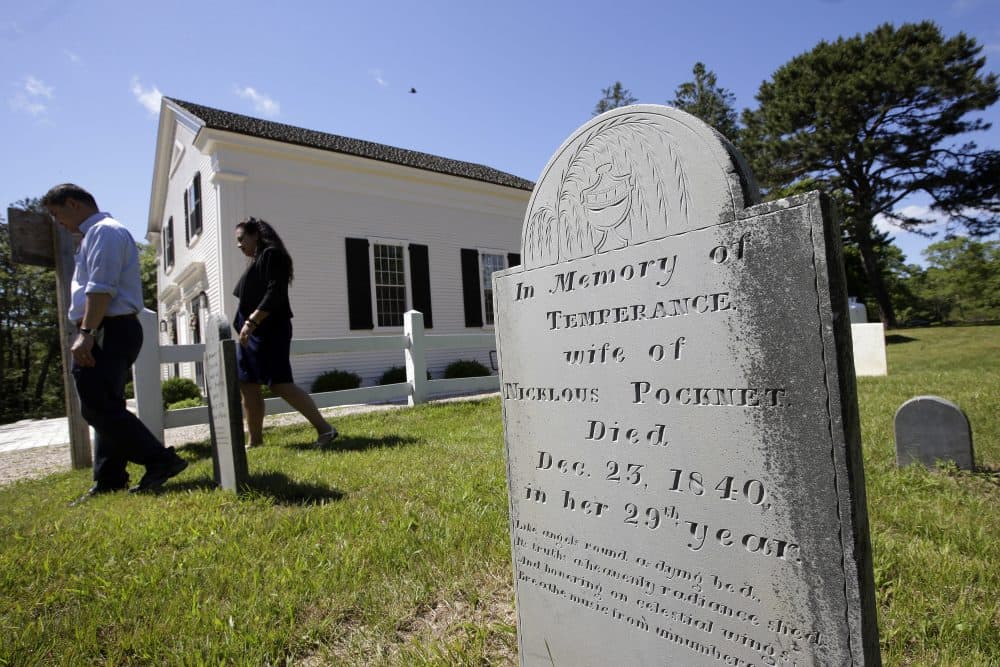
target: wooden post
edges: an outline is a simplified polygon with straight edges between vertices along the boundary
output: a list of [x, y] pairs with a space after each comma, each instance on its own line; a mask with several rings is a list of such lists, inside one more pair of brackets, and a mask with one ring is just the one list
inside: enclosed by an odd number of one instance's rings
[[10, 226], [12, 260], [17, 263], [30, 264], [54, 269], [55, 275], [59, 333], [62, 344], [61, 349], [65, 405], [69, 429], [71, 461], [72, 467], [76, 469], [92, 467], [92, 459], [89, 427], [83, 418], [76, 388], [71, 376], [71, 346], [76, 334], [75, 326], [67, 320], [72, 278], [75, 267], [75, 241], [72, 235], [45, 214], [18, 209], [8, 208], [8, 219]]
[[404, 334], [408, 339], [408, 345], [405, 351], [405, 362], [407, 378], [411, 390], [408, 399], [408, 405], [412, 406], [418, 404], [426, 402], [428, 393], [426, 360], [424, 338], [424, 320], [421, 312], [411, 310], [404, 313]]
[[145, 425], [160, 441], [165, 443], [164, 426], [164, 413], [160, 372], [160, 349], [158, 323], [156, 313], [148, 309], [144, 308], [138, 315], [143, 331], [143, 345], [133, 368], [133, 383], [139, 418]]
[[92, 467], [92, 453], [89, 427], [82, 415], [82, 410], [75, 383], [71, 376], [72, 361], [71, 346], [77, 334], [75, 325], [69, 321], [68, 312], [70, 302], [72, 279], [75, 268], [74, 254], [76, 242], [72, 235], [53, 220], [52, 225], [54, 245], [56, 288], [60, 337], [63, 342], [62, 353], [66, 411], [68, 420], [70, 443], [71, 464], [74, 469], [79, 469]]

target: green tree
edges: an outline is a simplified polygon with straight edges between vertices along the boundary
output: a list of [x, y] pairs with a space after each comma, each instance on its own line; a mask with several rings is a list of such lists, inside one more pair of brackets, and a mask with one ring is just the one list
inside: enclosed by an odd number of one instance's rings
[[955, 237], [929, 245], [923, 253], [928, 265], [921, 296], [938, 306], [942, 319], [955, 319], [963, 321], [979, 321], [1000, 319], [1000, 241], [995, 240], [982, 242], [965, 237]]
[[[64, 415], [60, 346], [54, 272], [50, 269], [12, 263], [8, 224], [0, 220], [0, 424], [27, 418]], [[26, 199], [12, 205], [16, 208], [41, 211], [38, 199]]]
[[144, 305], [151, 310], [157, 312], [157, 271], [158, 269], [156, 247], [152, 244], [137, 244], [139, 250], [140, 272], [140, 276], [142, 284], [143, 298]]
[[733, 142], [737, 142], [739, 133], [737, 113], [734, 106], [736, 96], [730, 91], [717, 85], [716, 73], [707, 69], [703, 63], [697, 62], [693, 68], [694, 80], [680, 84], [676, 89], [674, 98], [666, 103], [694, 115], [712, 126]]
[[933, 220], [906, 216], [894, 209], [905, 198], [920, 192], [930, 194], [938, 209], [951, 213], [962, 211], [967, 219], [959, 219], [978, 234], [988, 233], [999, 223], [997, 214], [979, 206], [979, 198], [990, 194], [989, 173], [975, 167], [996, 164], [991, 151], [979, 151], [967, 134], [989, 128], [989, 124], [968, 115], [991, 106], [999, 96], [996, 74], [983, 74], [982, 47], [964, 34], [945, 40], [936, 24], [925, 22], [894, 27], [888, 23], [863, 36], [820, 43], [811, 51], [792, 59], [759, 87], [757, 111], [744, 111], [741, 147], [769, 196], [803, 179], [812, 179], [828, 190], [845, 194], [843, 210], [846, 237], [859, 251], [865, 276], [885, 325], [895, 325], [895, 316], [884, 273], [879, 265], [874, 220], [879, 214], [900, 227], [914, 229]]
[[631, 95], [630, 91], [624, 87], [620, 81], [618, 81], [606, 88], [602, 89], [602, 97], [596, 105], [592, 115], [596, 116], [609, 110], [636, 103], [637, 99]]

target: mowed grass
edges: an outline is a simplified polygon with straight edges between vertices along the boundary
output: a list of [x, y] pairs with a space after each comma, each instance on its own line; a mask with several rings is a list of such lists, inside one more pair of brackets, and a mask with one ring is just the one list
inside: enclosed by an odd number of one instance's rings
[[[318, 452], [307, 447], [314, 434], [305, 426], [268, 430], [265, 447], [249, 451], [253, 491], [239, 496], [212, 489], [209, 447], [199, 442], [181, 450], [193, 465], [155, 497], [105, 496], [71, 508], [67, 504], [89, 485], [86, 470], [0, 487], [0, 664], [95, 664], [504, 665], [517, 661], [499, 399], [355, 415], [336, 420], [343, 437], [338, 448]], [[899, 330], [890, 337], [888, 378], [860, 378], [859, 389], [883, 661], [888, 665], [1000, 665], [1000, 416], [1000, 326]], [[939, 395], [963, 407], [973, 424], [978, 472], [897, 470], [894, 461], [893, 414], [902, 402], [921, 393]]]
[[[858, 388], [883, 661], [888, 665], [1000, 665], [1000, 326], [971, 326], [890, 331], [888, 348], [889, 376], [881, 378], [858, 378]], [[903, 470], [895, 468], [894, 413], [903, 402], [918, 395], [937, 395], [959, 405], [971, 421], [977, 471], [969, 473], [947, 468], [931, 473], [916, 465]]]

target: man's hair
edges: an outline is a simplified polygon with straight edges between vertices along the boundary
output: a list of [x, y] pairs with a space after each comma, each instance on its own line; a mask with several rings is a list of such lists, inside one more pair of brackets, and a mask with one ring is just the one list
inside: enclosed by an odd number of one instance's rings
[[73, 199], [97, 208], [97, 204], [94, 198], [88, 191], [77, 185], [69, 183], [64, 183], [53, 187], [42, 197], [41, 202], [42, 206], [57, 205], [64, 205], [68, 199]]

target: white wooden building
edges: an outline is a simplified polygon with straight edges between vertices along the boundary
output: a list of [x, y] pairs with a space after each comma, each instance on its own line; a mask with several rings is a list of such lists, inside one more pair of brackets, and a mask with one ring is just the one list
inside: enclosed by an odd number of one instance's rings
[[[401, 334], [403, 312], [412, 308], [424, 312], [427, 334], [491, 332], [493, 318], [489, 274], [519, 262], [520, 230], [533, 182], [488, 167], [258, 119], [164, 97], [160, 115], [146, 239], [158, 247], [158, 309], [162, 344], [201, 342], [205, 308], [233, 317], [237, 303], [231, 292], [248, 261], [235, 246], [234, 226], [248, 215], [265, 219], [277, 229], [294, 260], [295, 278], [290, 290], [295, 339]], [[296, 382], [307, 389], [318, 374], [334, 369], [358, 373], [366, 386], [374, 384], [385, 370], [403, 364], [402, 354], [301, 355], [292, 358]], [[453, 359], [475, 359], [494, 369], [493, 348], [429, 352], [428, 369], [436, 379]], [[201, 367], [191, 362], [164, 369], [164, 376], [179, 374], [200, 381]]]

